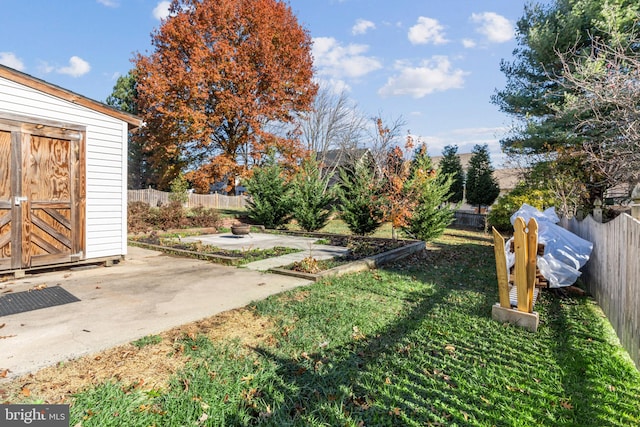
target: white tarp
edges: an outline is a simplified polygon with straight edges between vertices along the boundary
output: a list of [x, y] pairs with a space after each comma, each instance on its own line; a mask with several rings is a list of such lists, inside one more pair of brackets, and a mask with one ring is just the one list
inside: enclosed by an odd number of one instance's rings
[[[527, 204], [523, 204], [521, 208], [510, 217], [513, 226], [517, 217], [522, 217], [527, 224], [530, 218], [535, 218], [538, 223], [538, 242], [545, 245], [544, 254], [537, 257], [537, 266], [543, 277], [547, 279], [551, 288], [569, 286], [573, 284], [581, 274], [579, 270], [588, 260], [593, 247], [592, 243], [583, 239], [558, 225], [559, 219], [553, 207], [541, 212], [537, 209]], [[515, 262], [515, 254], [508, 250], [512, 239], [506, 243], [507, 264], [509, 269]]]

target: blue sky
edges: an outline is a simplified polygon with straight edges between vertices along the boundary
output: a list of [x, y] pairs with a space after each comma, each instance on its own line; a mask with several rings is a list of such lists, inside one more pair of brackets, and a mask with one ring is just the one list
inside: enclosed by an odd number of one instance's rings
[[[314, 39], [314, 56], [317, 78], [337, 89], [344, 89], [367, 116], [380, 115], [388, 120], [402, 117], [408, 124], [406, 130], [428, 143], [430, 155], [438, 155], [446, 144], [458, 144], [460, 153], [470, 152], [474, 144], [487, 143], [494, 154], [499, 153], [499, 140], [511, 123], [511, 119], [490, 103], [490, 96], [505, 85], [505, 79], [499, 68], [501, 59], [510, 59], [515, 46], [514, 24], [523, 13], [526, 0], [290, 0], [291, 8]], [[2, 15], [0, 30], [0, 63], [102, 102], [111, 93], [117, 78], [132, 68], [131, 60], [136, 52], [149, 53], [151, 33], [166, 15], [168, 2], [156, 0], [0, 0]], [[501, 156], [494, 155], [494, 166], [499, 166]]]

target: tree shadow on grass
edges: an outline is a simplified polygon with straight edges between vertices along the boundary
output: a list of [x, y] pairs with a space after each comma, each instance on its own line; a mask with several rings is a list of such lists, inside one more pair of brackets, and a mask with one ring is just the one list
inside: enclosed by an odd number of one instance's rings
[[[492, 248], [486, 241], [484, 245], [437, 243], [438, 248], [389, 266], [390, 273], [428, 285], [404, 295], [404, 314], [367, 337], [355, 331], [350, 340], [337, 346], [291, 356], [272, 346], [256, 346], [254, 351], [275, 366], [277, 380], [272, 390], [264, 390], [261, 400], [273, 403], [268, 413], [256, 413], [252, 423], [263, 425], [379, 425], [383, 426], [428, 425], [532, 426], [547, 425], [630, 425], [640, 411], [636, 408], [623, 408], [629, 415], [615, 415], [616, 403], [610, 398], [604, 406], [599, 405], [605, 380], [588, 369], [597, 370], [597, 358], [582, 356], [576, 329], [571, 327], [554, 299], [546, 296], [550, 308], [543, 307], [543, 315], [548, 315], [537, 334], [491, 320], [491, 307], [498, 299]], [[368, 287], [365, 280], [353, 285], [364, 294], [383, 297], [394, 297], [394, 288]], [[611, 386], [628, 397], [638, 391], [639, 380], [627, 388], [619, 376]]]
[[[550, 299], [547, 310], [548, 323], [554, 347], [553, 352], [555, 364], [560, 367], [563, 397], [559, 404], [569, 411], [566, 418], [576, 425], [597, 425], [620, 426], [637, 425], [640, 417], [640, 403], [637, 398], [640, 394], [640, 375], [636, 369], [620, 355], [621, 349], [611, 344], [617, 340], [603, 313], [592, 298], [585, 296], [580, 297], [564, 295]], [[630, 406], [628, 402], [636, 402]]]

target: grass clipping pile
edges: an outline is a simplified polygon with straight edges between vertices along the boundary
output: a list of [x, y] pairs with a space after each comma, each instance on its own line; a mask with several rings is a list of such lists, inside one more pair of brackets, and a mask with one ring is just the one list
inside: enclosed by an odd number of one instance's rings
[[206, 319], [171, 329], [160, 334], [161, 342], [139, 348], [132, 344], [123, 345], [95, 354], [64, 362], [6, 382], [0, 382], [0, 403], [12, 403], [41, 402], [52, 404], [72, 404], [72, 396], [81, 391], [108, 381], [120, 381], [123, 386], [144, 389], [164, 389], [172, 375], [184, 367], [189, 359], [184, 353], [181, 339], [186, 336], [194, 338], [199, 335], [207, 335], [211, 340], [228, 339], [238, 339], [243, 345], [252, 346], [268, 339], [272, 326], [267, 318], [262, 318], [249, 308], [242, 308], [222, 313]]

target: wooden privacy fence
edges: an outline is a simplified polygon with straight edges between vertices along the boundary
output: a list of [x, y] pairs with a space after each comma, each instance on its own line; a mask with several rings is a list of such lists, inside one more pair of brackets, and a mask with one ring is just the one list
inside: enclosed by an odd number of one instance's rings
[[474, 228], [482, 230], [485, 229], [486, 219], [487, 214], [478, 214], [470, 212], [456, 211], [454, 214], [454, 221], [452, 226], [457, 227], [465, 227]]
[[627, 351], [637, 367], [640, 368], [640, 221], [627, 214], [622, 214], [608, 223], [599, 223], [590, 216], [581, 221], [563, 218], [560, 225], [584, 239], [594, 244], [590, 259], [583, 268], [582, 280], [590, 293], [596, 300], [606, 315], [616, 332], [623, 346]]
[[[539, 322], [538, 314], [532, 310], [537, 297], [536, 281], [537, 275], [538, 234], [538, 224], [534, 217], [526, 224], [522, 217], [517, 217], [514, 226], [514, 242], [513, 249], [515, 257], [515, 262], [513, 272], [513, 286], [510, 286], [510, 275], [507, 264], [504, 238], [500, 235], [496, 229], [492, 228], [494, 239], [494, 248], [499, 295], [499, 303], [492, 307], [492, 318], [502, 322], [509, 322], [523, 327], [533, 332], [537, 330]], [[511, 302], [515, 299], [515, 304]]]
[[[189, 198], [186, 207], [196, 207], [201, 206], [209, 208], [222, 209], [232, 209], [245, 208], [246, 204], [246, 196], [229, 196], [218, 194], [189, 194]], [[169, 192], [164, 192], [153, 189], [144, 189], [140, 190], [128, 190], [128, 202], [143, 202], [153, 206], [159, 206], [169, 204]]]

